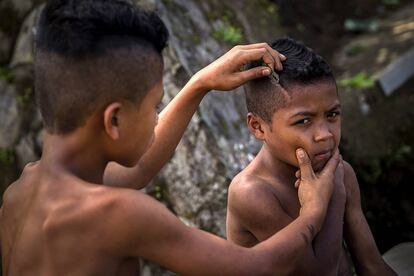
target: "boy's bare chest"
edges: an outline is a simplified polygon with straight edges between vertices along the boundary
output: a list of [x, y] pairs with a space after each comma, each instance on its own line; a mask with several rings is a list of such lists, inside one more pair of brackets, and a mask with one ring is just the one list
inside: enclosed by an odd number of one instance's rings
[[298, 198], [297, 189], [293, 189], [287, 185], [283, 184], [275, 184], [273, 185], [272, 186], [272, 191], [286, 213], [287, 214], [293, 219], [297, 218], [299, 216], [300, 206], [299, 200]]

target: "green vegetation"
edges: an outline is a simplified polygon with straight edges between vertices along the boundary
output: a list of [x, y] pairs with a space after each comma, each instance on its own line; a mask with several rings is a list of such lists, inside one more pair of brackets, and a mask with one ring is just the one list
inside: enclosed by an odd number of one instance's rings
[[232, 25], [227, 21], [224, 21], [219, 27], [215, 29], [213, 34], [214, 38], [220, 41], [232, 44], [237, 44], [241, 42], [243, 37], [242, 33], [240, 29]]
[[158, 185], [156, 185], [154, 190], [155, 190], [154, 196], [159, 200], [161, 200], [163, 197], [163, 189]]
[[23, 91], [17, 94], [16, 98], [17, 102], [18, 103], [20, 107], [25, 107], [31, 101], [33, 93], [33, 90], [30, 86]]
[[168, 206], [172, 206], [171, 205], [170, 201], [169, 203], [168, 190], [165, 183], [163, 182], [157, 182], [159, 181], [155, 182], [153, 186], [148, 188], [147, 193], [159, 201], [162, 202]]
[[206, 13], [207, 17], [212, 24], [213, 28], [212, 34], [215, 39], [221, 42], [232, 44], [237, 44], [243, 41], [243, 37], [242, 30], [236, 26], [237, 24], [237, 15], [234, 14], [234, 10], [230, 9], [224, 2], [220, 9], [213, 9]]
[[367, 47], [362, 45], [354, 45], [354, 46], [346, 48], [345, 50], [345, 54], [350, 57], [352, 57], [356, 56], [360, 54], [366, 50], [367, 50]]
[[[361, 178], [362, 183], [367, 183], [371, 185], [378, 185], [383, 182], [382, 178], [386, 177], [389, 172], [394, 167], [400, 167], [401, 169], [401, 164], [410, 164], [412, 156], [413, 151], [412, 146], [403, 144], [392, 150], [388, 151], [386, 155], [380, 158], [374, 158], [367, 160], [363, 162], [359, 162], [359, 166], [354, 168], [358, 173]], [[351, 155], [349, 159], [354, 159]]]
[[338, 82], [339, 86], [346, 88], [361, 89], [370, 89], [374, 87], [375, 83], [375, 81], [364, 72], [361, 72], [354, 76], [354, 77], [346, 79], [343, 79]]
[[191, 41], [192, 39], [193, 43], [198, 44], [201, 42], [201, 39], [199, 35], [198, 34], [194, 34], [191, 36]]
[[4, 67], [0, 67], [0, 79], [6, 81], [7, 83], [11, 83], [13, 79], [12, 73], [11, 72], [8, 68]]
[[279, 12], [279, 8], [276, 4], [271, 1], [267, 0], [259, 0], [259, 5], [260, 5], [264, 8], [267, 13], [273, 16], [278, 16]]
[[406, 144], [402, 145], [392, 154], [391, 158], [391, 162], [405, 162], [412, 153], [413, 151], [411, 146], [409, 145], [404, 145]]
[[0, 165], [10, 165], [14, 163], [15, 159], [15, 149], [13, 148], [0, 148]]

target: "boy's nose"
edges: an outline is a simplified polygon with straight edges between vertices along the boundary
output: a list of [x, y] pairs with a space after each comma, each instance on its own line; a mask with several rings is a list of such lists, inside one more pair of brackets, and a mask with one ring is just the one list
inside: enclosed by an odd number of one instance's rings
[[325, 125], [322, 125], [318, 127], [315, 133], [314, 138], [315, 142], [319, 142], [328, 140], [329, 139], [333, 138], [333, 134], [329, 127]]

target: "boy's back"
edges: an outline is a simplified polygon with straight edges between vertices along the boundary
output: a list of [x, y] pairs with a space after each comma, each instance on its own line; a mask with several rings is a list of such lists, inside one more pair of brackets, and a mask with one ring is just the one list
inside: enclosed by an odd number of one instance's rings
[[[119, 209], [122, 198], [122, 189], [90, 184], [67, 174], [49, 176], [35, 163], [26, 166], [20, 179], [11, 185], [4, 196], [2, 223], [2, 254], [5, 275], [134, 275], [139, 271], [138, 259], [129, 259], [121, 255], [116, 256], [111, 248], [122, 231], [114, 232], [113, 224], [107, 222], [120, 220], [123, 216]], [[140, 196], [136, 193], [136, 200], [140, 200], [144, 208], [147, 199], [144, 195]], [[139, 222], [139, 213], [136, 218]]]

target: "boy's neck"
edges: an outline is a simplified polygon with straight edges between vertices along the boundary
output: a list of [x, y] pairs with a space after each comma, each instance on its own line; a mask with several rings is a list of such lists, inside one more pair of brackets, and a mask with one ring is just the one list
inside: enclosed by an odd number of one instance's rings
[[270, 150], [265, 143], [264, 143], [256, 158], [260, 169], [266, 177], [274, 178], [277, 182], [277, 183], [290, 186], [294, 189], [294, 184], [296, 180], [295, 173], [298, 169], [295, 167], [273, 156]]
[[96, 144], [98, 143], [90, 141], [89, 134], [76, 131], [75, 132], [67, 135], [57, 135], [45, 134], [42, 155], [40, 162], [41, 167], [51, 174], [55, 174], [57, 172], [59, 174], [69, 174], [88, 182], [98, 184], [102, 184], [104, 171], [107, 163], [101, 151], [99, 151]]

